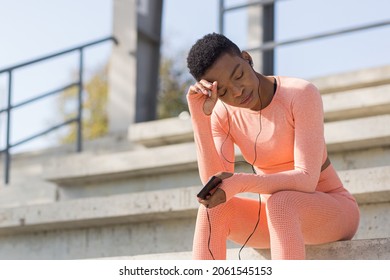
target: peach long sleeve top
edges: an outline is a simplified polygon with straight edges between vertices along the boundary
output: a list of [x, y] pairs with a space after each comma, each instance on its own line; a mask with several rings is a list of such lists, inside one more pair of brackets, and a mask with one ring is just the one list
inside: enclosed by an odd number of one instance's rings
[[[302, 79], [276, 76], [278, 86], [271, 103], [259, 112], [248, 109], [225, 105], [218, 101], [211, 115], [207, 116], [203, 112], [204, 95], [199, 94], [187, 95], [192, 120], [197, 151], [199, 173], [203, 184], [213, 175], [222, 171], [233, 172], [233, 176], [223, 181], [221, 188], [225, 191], [227, 201], [237, 193], [248, 192], [270, 194], [283, 190], [292, 190], [306, 192], [320, 191], [324, 192], [345, 191], [337, 174], [332, 166], [328, 167], [326, 172], [321, 172], [321, 167], [327, 157], [326, 147], [324, 138], [323, 109], [322, 100], [318, 89], [312, 84]], [[245, 160], [256, 168], [258, 174], [234, 173], [234, 144], [238, 146]]]

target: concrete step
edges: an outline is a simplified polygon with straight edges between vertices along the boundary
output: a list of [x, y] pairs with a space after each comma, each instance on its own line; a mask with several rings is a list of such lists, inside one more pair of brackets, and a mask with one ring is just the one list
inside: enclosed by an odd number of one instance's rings
[[149, 175], [152, 173], [163, 173], [172, 170], [178, 172], [190, 168], [196, 168], [196, 155], [194, 143], [184, 143], [182, 144], [172, 145], [140, 150], [102, 155], [72, 155], [59, 161], [54, 160], [47, 165], [47, 172], [45, 178], [49, 181], [63, 185], [77, 183], [81, 181], [90, 182], [93, 180], [112, 180], [144, 175]]
[[[11, 160], [10, 181], [11, 187], [15, 187], [30, 188], [34, 185], [40, 185], [44, 182], [43, 175], [46, 171], [45, 166], [48, 161], [54, 158], [60, 160], [65, 157], [76, 154], [76, 143], [49, 147], [44, 149], [31, 151], [12, 153]], [[129, 142], [125, 134], [117, 134], [115, 135], [109, 135], [93, 140], [87, 140], [83, 142], [83, 150], [82, 154], [92, 156], [99, 154], [106, 154], [116, 152], [132, 150], [138, 147], [134, 144]], [[4, 159], [4, 155], [0, 153], [0, 189], [10, 187], [10, 186], [5, 186], [3, 181]]]
[[[79, 226], [97, 226], [109, 223], [125, 223], [142, 222], [155, 220], [193, 217], [197, 210], [198, 204], [195, 198], [201, 186], [195, 186], [181, 188], [153, 191], [132, 193], [102, 197], [88, 198], [63, 201], [52, 203], [14, 207], [0, 209], [0, 232], [11, 233], [28, 230], [32, 231], [39, 230], [47, 230]], [[344, 185], [355, 197], [359, 204], [365, 204], [386, 203], [390, 202], [390, 166], [338, 172]]]
[[189, 142], [193, 141], [193, 132], [191, 120], [190, 118], [185, 118], [173, 117], [175, 118], [170, 118], [159, 120], [137, 123], [131, 125], [128, 130], [128, 138], [130, 142], [136, 143], [142, 145], [146, 147], [152, 147], [165, 145], [185, 142]]
[[29, 181], [23, 185], [19, 184], [11, 184], [6, 187], [0, 188], [0, 208], [18, 207], [37, 204], [52, 203], [58, 201], [58, 188], [53, 184], [49, 184], [46, 182], [42, 182], [36, 181], [31, 184], [31, 180], [27, 180]]
[[[137, 255], [175, 251], [190, 251], [191, 247], [198, 204], [195, 197], [201, 186], [195, 186], [168, 190], [163, 190], [62, 201], [54, 203], [0, 209], [0, 258], [35, 258], [52, 259], [87, 258], [105, 257], [123, 255]], [[389, 214], [390, 206], [390, 166], [384, 167], [342, 172], [340, 174], [346, 186], [358, 200], [361, 210], [361, 222], [355, 239], [378, 238], [388, 238], [390, 230]], [[234, 244], [228, 244], [229, 248], [234, 248]]]
[[[386, 114], [390, 113], [390, 66], [385, 66], [317, 78], [311, 80], [319, 89], [323, 96], [325, 122], [355, 118], [360, 118], [377, 115]], [[128, 134], [128, 138], [131, 142], [140, 144], [149, 147], [160, 145], [193, 141], [192, 129], [190, 119], [171, 118], [167, 119], [133, 124], [129, 127]]]
[[[60, 161], [55, 161], [48, 164], [45, 178], [50, 181], [62, 185], [70, 185], [86, 183], [116, 180], [138, 176], [142, 176], [154, 174], [159, 174], [167, 172], [181, 172], [185, 170], [194, 170], [197, 166], [196, 150], [193, 142], [184, 143], [127, 152], [96, 156], [80, 155], [74, 155]], [[325, 126], [325, 138], [329, 153], [343, 153], [348, 151], [390, 146], [390, 114], [328, 123]], [[240, 156], [239, 151], [236, 156]]]
[[[388, 100], [389, 104], [381, 104], [375, 107], [344, 109], [349, 106], [345, 106], [341, 114], [340, 108], [335, 108], [328, 118], [337, 121], [327, 122], [324, 125], [326, 141], [331, 143], [336, 142], [335, 144], [342, 143], [348, 141], [350, 142], [355, 140], [358, 144], [357, 148], [365, 148], [360, 144], [362, 141], [358, 135], [364, 133], [367, 137], [367, 142], [374, 138], [384, 138], [386, 139], [380, 140], [378, 144], [389, 144], [389, 138], [388, 134], [389, 130], [390, 95], [388, 91], [385, 95]], [[160, 126], [160, 121], [153, 121], [133, 125], [129, 130], [129, 140], [148, 147], [160, 146], [166, 144], [172, 144], [193, 141], [193, 134], [192, 125], [190, 120], [183, 120], [176, 118], [173, 118], [164, 120], [164, 127], [168, 129], [154, 129]], [[346, 143], [342, 148], [349, 150], [349, 143]], [[347, 98], [346, 95], [351, 99], [346, 93], [341, 98]], [[364, 118], [356, 118], [362, 114]], [[371, 116], [377, 113], [382, 113], [376, 116]], [[354, 103], [350, 101], [348, 104]], [[348, 119], [354, 117], [356, 119]], [[359, 101], [354, 102], [359, 104]], [[375, 133], [379, 134], [376, 137]]]
[[328, 94], [322, 96], [324, 108], [324, 117], [326, 122], [371, 116], [384, 114], [388, 114], [390, 111], [390, 84], [351, 90]]
[[198, 185], [200, 181], [197, 170], [196, 151], [195, 153], [194, 143], [179, 144], [121, 153], [97, 156], [82, 156], [74, 155], [60, 161], [53, 160], [52, 164], [48, 164], [46, 175], [46, 179], [58, 185], [58, 196], [59, 200], [75, 199], [84, 197], [112, 195], [163, 189], [178, 188], [185, 186]]
[[327, 94], [361, 88], [371, 87], [386, 84], [390, 84], [390, 65], [385, 66], [371, 68], [368, 68], [360, 70], [348, 72], [322, 77], [314, 78], [310, 80], [310, 81], [317, 86], [322, 94]]
[[[327, 141], [339, 143], [356, 140], [360, 144], [360, 134], [367, 134], [368, 139], [377, 138], [372, 134], [382, 130], [384, 131], [378, 136], [386, 138], [379, 143], [388, 144], [388, 129], [390, 106], [390, 85], [378, 87], [373, 93], [379, 98], [368, 95], [367, 99], [373, 100], [369, 103], [358, 96], [353, 97], [354, 93], [343, 93], [336, 96], [325, 97], [335, 104], [329, 109], [329, 114], [325, 115], [325, 119], [331, 121], [324, 124], [325, 134]], [[191, 120], [175, 118], [160, 120], [141, 123], [132, 125], [129, 129], [129, 140], [146, 147], [152, 147], [193, 141], [193, 133]], [[349, 150], [349, 142], [342, 147]], [[372, 92], [365, 89], [358, 92]], [[385, 87], [386, 91], [380, 90]], [[358, 144], [357, 148], [360, 148]]]
[[325, 140], [327, 144], [328, 153], [339, 152], [369, 148], [377, 146], [390, 146], [390, 114], [385, 115], [381, 115], [363, 118], [326, 123], [324, 128], [325, 132]]
[[[390, 259], [390, 238], [382, 238], [380, 239], [369, 239], [359, 240], [341, 241], [319, 245], [306, 245], [306, 259], [309, 260], [386, 260]], [[150, 254], [131, 256], [122, 256], [106, 258], [104, 259], [129, 260], [192, 260], [192, 254], [191, 250], [186, 252], [176, 252], [157, 254]], [[270, 250], [266, 249], [262, 249], [244, 248], [240, 255], [242, 260], [270, 260], [271, 258]], [[238, 260], [239, 250], [241, 250], [237, 248], [227, 250], [227, 260]]]

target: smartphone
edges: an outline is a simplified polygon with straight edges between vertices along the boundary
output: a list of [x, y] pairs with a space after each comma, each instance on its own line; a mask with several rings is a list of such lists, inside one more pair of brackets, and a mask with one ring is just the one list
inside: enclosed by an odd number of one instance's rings
[[218, 186], [222, 181], [222, 179], [218, 178], [220, 177], [212, 176], [206, 184], [198, 194], [197, 197], [201, 198], [202, 199], [206, 199], [207, 196], [212, 194], [210, 192]]

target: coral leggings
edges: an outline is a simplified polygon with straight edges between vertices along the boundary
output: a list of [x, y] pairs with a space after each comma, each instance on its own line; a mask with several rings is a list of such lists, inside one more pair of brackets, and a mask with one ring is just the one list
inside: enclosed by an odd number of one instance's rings
[[[259, 225], [247, 245], [254, 248], [271, 248], [271, 259], [305, 259], [305, 244], [318, 244], [341, 240], [348, 240], [353, 237], [358, 227], [359, 215], [358, 207], [352, 196], [346, 192], [325, 193], [321, 192], [307, 193], [295, 191], [281, 191], [271, 195], [261, 196], [261, 212]], [[193, 259], [226, 259], [226, 243], [227, 239], [243, 245], [252, 232], [258, 219], [259, 201], [254, 199], [234, 197], [230, 200], [214, 208], [208, 209], [202, 205], [199, 207], [195, 231], [193, 247]], [[210, 221], [210, 225], [206, 214], [208, 210]]]

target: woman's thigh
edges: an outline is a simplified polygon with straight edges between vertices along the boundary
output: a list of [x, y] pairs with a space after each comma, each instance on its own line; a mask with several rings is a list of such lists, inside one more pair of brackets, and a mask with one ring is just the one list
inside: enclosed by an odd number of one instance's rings
[[255, 231], [247, 243], [247, 246], [257, 248], [270, 248], [270, 242], [269, 223], [267, 215], [273, 215], [272, 211], [277, 210], [278, 214], [283, 213], [281, 204], [285, 206], [285, 215], [298, 215], [297, 223], [300, 223], [300, 228], [306, 244], [318, 244], [340, 240], [351, 239], [356, 232], [359, 222], [359, 211], [355, 202], [341, 194], [331, 194], [319, 192], [308, 193], [293, 191], [284, 191], [269, 195], [261, 195], [261, 202], [260, 221], [256, 228], [259, 215], [259, 200], [236, 197], [232, 198], [230, 207], [234, 208], [233, 214], [230, 218], [228, 239], [243, 245], [256, 227]]
[[[299, 223], [303, 238], [306, 244], [317, 244], [352, 238], [356, 231], [359, 221], [359, 211], [355, 202], [342, 194], [336, 193], [327, 193], [319, 192], [309, 193], [293, 191], [282, 191], [272, 195], [267, 202], [266, 210], [267, 209], [270, 226], [273, 222], [272, 220], [283, 222], [283, 220]], [[295, 217], [295, 219], [289, 219], [289, 215]]]

